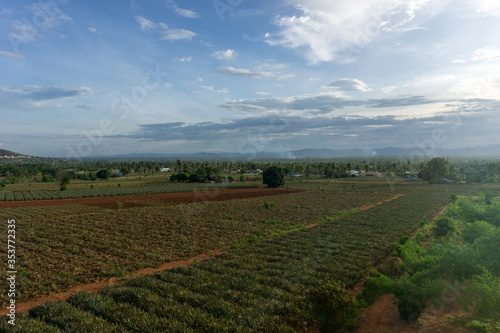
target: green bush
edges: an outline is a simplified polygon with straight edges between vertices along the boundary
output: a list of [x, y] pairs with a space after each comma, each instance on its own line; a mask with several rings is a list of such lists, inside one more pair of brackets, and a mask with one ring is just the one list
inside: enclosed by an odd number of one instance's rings
[[443, 218], [438, 219], [433, 229], [436, 236], [437, 237], [442, 237], [455, 233], [457, 229], [457, 226], [456, 221], [450, 218], [446, 217], [441, 217]]
[[456, 194], [452, 193], [449, 198], [450, 198], [450, 202], [454, 203], [457, 202], [458, 198], [458, 196]]
[[491, 231], [495, 229], [495, 227], [489, 223], [484, 221], [475, 221], [474, 223], [470, 224], [467, 225], [462, 232], [462, 237], [466, 242], [470, 244], [474, 243], [475, 240], [481, 237]]
[[312, 304], [314, 314], [320, 326], [320, 332], [325, 333], [330, 333], [338, 331], [343, 328], [351, 329], [355, 327], [357, 323], [359, 310], [356, 306], [355, 298], [351, 296], [349, 290], [346, 289], [343, 283], [335, 281], [329, 281], [316, 288], [312, 289], [309, 294], [309, 299]]
[[496, 203], [497, 204], [492, 204], [488, 207], [484, 213], [484, 220], [498, 227], [500, 227], [500, 204]]
[[475, 276], [462, 293], [463, 299], [462, 305], [466, 309], [473, 312], [474, 315], [481, 318], [488, 318], [496, 320], [500, 320], [500, 278], [492, 275], [486, 268], [481, 275]]
[[458, 204], [458, 212], [460, 217], [466, 221], [471, 223], [477, 220], [484, 220], [483, 216], [483, 212], [473, 203], [470, 201], [460, 201]]

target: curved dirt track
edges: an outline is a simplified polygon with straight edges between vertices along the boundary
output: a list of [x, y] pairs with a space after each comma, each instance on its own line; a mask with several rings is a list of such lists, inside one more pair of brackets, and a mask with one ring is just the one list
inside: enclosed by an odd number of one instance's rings
[[244, 199], [256, 197], [279, 195], [304, 192], [300, 190], [265, 188], [243, 188], [241, 189], [230, 189], [203, 191], [150, 194], [142, 195], [133, 195], [106, 197], [81, 198], [75, 199], [36, 200], [32, 201], [22, 201], [0, 202], [0, 208], [36, 207], [47, 206], [76, 205], [75, 204], [94, 206], [106, 208], [116, 208], [115, 203], [118, 201], [122, 203], [128, 203], [123, 205], [123, 208], [134, 207], [132, 201], [148, 201], [182, 203], [186, 204], [207, 201], [222, 201], [234, 199]]

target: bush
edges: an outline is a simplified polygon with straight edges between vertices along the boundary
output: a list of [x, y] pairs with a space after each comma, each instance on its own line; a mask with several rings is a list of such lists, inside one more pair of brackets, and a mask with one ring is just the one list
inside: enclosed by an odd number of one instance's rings
[[318, 287], [311, 290], [309, 294], [309, 299], [312, 304], [314, 314], [320, 326], [320, 332], [325, 333], [335, 332], [341, 329], [346, 328], [351, 329], [355, 327], [357, 323], [359, 310], [356, 306], [355, 298], [350, 295], [350, 293], [342, 282], [330, 281], [332, 282], [327, 282]]
[[484, 220], [494, 225], [495, 226], [500, 227], [500, 204], [496, 203], [489, 206], [486, 210], [484, 214]]
[[474, 223], [470, 224], [467, 225], [462, 232], [462, 237], [466, 242], [470, 244], [474, 243], [475, 240], [481, 237], [491, 231], [495, 229], [495, 227], [489, 223], [484, 221], [475, 221]]
[[451, 202], [453, 203], [457, 202], [458, 198], [458, 197], [457, 195], [453, 193], [454, 194], [449, 195], [451, 196], [449, 197]]
[[495, 229], [479, 238], [475, 242], [473, 246], [478, 252], [478, 261], [484, 266], [492, 273], [497, 276], [500, 276], [500, 253], [498, 250], [500, 247], [500, 228], [495, 228]]
[[472, 202], [468, 201], [462, 201], [458, 203], [459, 210], [458, 208], [458, 210], [460, 217], [466, 221], [471, 223], [477, 220], [484, 220], [483, 216], [483, 212], [475, 205]]
[[438, 219], [433, 229], [436, 236], [437, 237], [442, 237], [455, 233], [457, 229], [457, 226], [456, 221], [450, 218], [446, 217], [441, 217], [443, 218]]
[[267, 185], [267, 187], [271, 188], [275, 188], [283, 186], [285, 182], [285, 172], [283, 168], [276, 166], [272, 166], [264, 171], [263, 176], [263, 184]]
[[463, 298], [462, 306], [466, 309], [473, 312], [477, 317], [484, 318], [488, 318], [496, 320], [500, 320], [500, 278], [493, 276], [486, 268], [482, 274], [474, 277], [471, 282], [462, 294]]

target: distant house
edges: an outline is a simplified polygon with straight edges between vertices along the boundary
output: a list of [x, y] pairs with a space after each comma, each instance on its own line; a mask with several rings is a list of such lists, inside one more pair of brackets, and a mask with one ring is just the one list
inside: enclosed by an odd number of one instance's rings
[[123, 177], [123, 173], [119, 172], [114, 172], [116, 173], [112, 173], [112, 177]]
[[263, 171], [259, 169], [251, 169], [253, 170], [249, 170], [247, 173], [243, 173], [243, 175], [248, 175], [255, 176], [260, 174], [264, 172]]
[[171, 170], [172, 169], [165, 167], [163, 167], [159, 170], [162, 172], [170, 172]]
[[380, 173], [373, 171], [368, 171], [370, 172], [366, 172], [366, 176], [369, 177], [380, 177]]
[[303, 175], [300, 173], [290, 173], [286, 176], [291, 177], [300, 177]]
[[357, 170], [350, 170], [349, 173], [351, 175], [357, 175], [355, 176], [359, 175], [360, 172]]

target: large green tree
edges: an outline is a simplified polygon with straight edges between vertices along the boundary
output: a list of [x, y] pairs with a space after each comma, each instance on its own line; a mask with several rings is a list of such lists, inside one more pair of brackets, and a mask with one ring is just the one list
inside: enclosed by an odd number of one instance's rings
[[440, 157], [435, 157], [428, 162], [422, 171], [421, 176], [422, 179], [428, 181], [433, 181], [442, 179], [448, 176], [449, 170], [449, 163], [447, 159]]
[[275, 188], [283, 186], [285, 182], [285, 172], [283, 168], [276, 166], [272, 166], [264, 171], [263, 174], [263, 184], [267, 185], [267, 187], [271, 188]]

